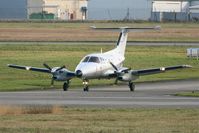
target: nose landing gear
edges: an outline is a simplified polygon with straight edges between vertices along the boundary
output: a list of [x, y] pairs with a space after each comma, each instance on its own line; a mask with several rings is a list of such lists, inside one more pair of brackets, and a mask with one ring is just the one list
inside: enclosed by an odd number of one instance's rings
[[84, 80], [83, 82], [84, 88], [82, 89], [86, 92], [90, 91], [89, 90], [89, 84], [88, 86], [89, 82], [88, 80]]

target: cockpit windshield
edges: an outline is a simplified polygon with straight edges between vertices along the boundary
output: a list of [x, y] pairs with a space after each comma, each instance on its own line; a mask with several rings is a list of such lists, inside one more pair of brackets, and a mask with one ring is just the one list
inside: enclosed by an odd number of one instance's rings
[[90, 57], [89, 62], [100, 63], [100, 61], [98, 57]]
[[88, 62], [88, 61], [90, 57], [88, 56], [81, 62]]
[[100, 59], [97, 57], [92, 56], [89, 56], [85, 57], [85, 59], [81, 62], [89, 62], [100, 63]]

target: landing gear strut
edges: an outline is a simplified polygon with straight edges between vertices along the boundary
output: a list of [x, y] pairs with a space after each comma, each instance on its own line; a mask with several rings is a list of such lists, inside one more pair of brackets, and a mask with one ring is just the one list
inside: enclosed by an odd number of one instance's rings
[[131, 89], [129, 90], [133, 92], [135, 90], [135, 86], [133, 82], [129, 82], [129, 88]]
[[63, 91], [68, 91], [69, 85], [69, 81], [68, 81], [64, 83], [63, 86]]
[[88, 80], [84, 80], [83, 82], [84, 88], [82, 89], [86, 92], [90, 91], [89, 90], [88, 82], [89, 84]]

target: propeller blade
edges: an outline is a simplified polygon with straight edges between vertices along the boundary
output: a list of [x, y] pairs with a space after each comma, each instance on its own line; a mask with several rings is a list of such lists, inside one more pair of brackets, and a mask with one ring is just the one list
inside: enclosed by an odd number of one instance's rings
[[57, 71], [61, 70], [61, 69], [65, 68], [65, 65], [61, 67], [56, 70]]
[[118, 71], [118, 68], [111, 62], [110, 61], [111, 66], [117, 71]]
[[132, 69], [130, 68], [126, 69], [121, 72], [127, 73]]
[[51, 67], [45, 63], [43, 63], [44, 67], [45, 67], [51, 71], [52, 71]]

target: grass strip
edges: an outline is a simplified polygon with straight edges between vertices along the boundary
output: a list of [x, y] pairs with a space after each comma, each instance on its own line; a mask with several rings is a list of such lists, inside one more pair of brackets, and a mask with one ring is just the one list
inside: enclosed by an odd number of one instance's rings
[[179, 96], [188, 97], [199, 97], [199, 92], [195, 91], [191, 91], [193, 92], [183, 92], [175, 94], [175, 96]]
[[199, 122], [199, 109], [141, 109], [111, 109], [90, 108], [86, 109], [82, 108], [63, 108], [63, 112], [56, 114], [57, 113], [33, 114], [10, 114], [0, 115], [0, 132], [7, 133], [40, 133], [44, 132], [53, 133], [64, 133], [68, 132], [77, 133], [113, 133], [117, 132], [124, 133], [171, 133], [197, 133], [199, 130], [198, 124]]

